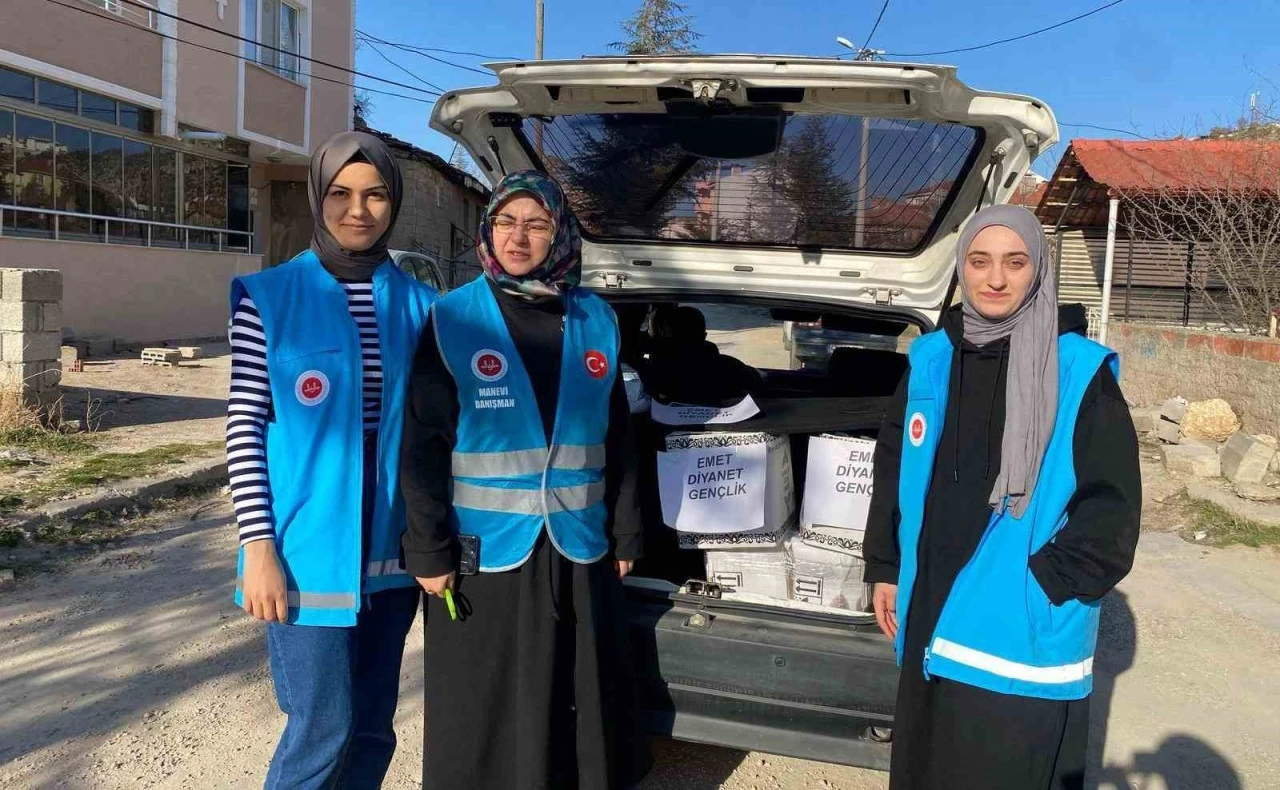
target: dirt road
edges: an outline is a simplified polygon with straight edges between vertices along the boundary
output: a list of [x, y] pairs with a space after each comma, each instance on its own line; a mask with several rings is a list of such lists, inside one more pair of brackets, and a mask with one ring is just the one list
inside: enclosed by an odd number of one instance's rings
[[[259, 785], [283, 718], [276, 709], [265, 663], [261, 630], [231, 604], [234, 540], [229, 507], [216, 500], [190, 503], [162, 523], [161, 528], [57, 573], [33, 577], [0, 598], [0, 788], [247, 788]], [[1280, 756], [1275, 748], [1280, 716], [1274, 704], [1280, 693], [1280, 558], [1268, 551], [1200, 549], [1172, 535], [1150, 532], [1143, 540], [1136, 569], [1105, 608], [1097, 703], [1098, 772], [1106, 788], [1280, 788]], [[662, 740], [654, 746], [660, 763], [643, 787], [669, 790], [847, 788], [851, 790], [881, 790], [888, 785], [884, 774]], [[405, 663], [398, 727], [402, 743], [386, 787], [419, 788], [422, 726], [421, 627], [414, 629]]]

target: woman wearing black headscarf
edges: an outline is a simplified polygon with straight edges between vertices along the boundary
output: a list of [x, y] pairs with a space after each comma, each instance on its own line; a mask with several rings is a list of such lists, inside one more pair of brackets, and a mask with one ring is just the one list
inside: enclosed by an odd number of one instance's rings
[[1025, 209], [1001, 205], [978, 212], [959, 237], [956, 265], [963, 303], [944, 314], [940, 330], [915, 340], [910, 352], [910, 367], [886, 416], [875, 454], [875, 484], [864, 549], [878, 623], [896, 644], [901, 673], [895, 715], [891, 778], [892, 789], [981, 788], [985, 790], [1061, 790], [1083, 788], [1093, 661], [1101, 599], [1131, 568], [1139, 530], [1141, 489], [1135, 432], [1117, 382], [1115, 353], [1085, 338], [1082, 310], [1058, 307], [1049, 248], [1039, 222]]
[[415, 580], [401, 568], [399, 545], [405, 509], [397, 486], [406, 383], [414, 347], [436, 293], [401, 273], [388, 258], [387, 245], [401, 202], [401, 175], [392, 154], [379, 139], [360, 132], [346, 132], [323, 144], [312, 156], [309, 184], [314, 226], [311, 248], [287, 263], [232, 282], [232, 372], [227, 435], [228, 464], [241, 541], [236, 600], [251, 616], [266, 622], [270, 664], [279, 707], [289, 717], [265, 780], [268, 788], [377, 788], [381, 783], [397, 743], [392, 726], [404, 642], [421, 598]]
[[[487, 790], [563, 788], [606, 790], [636, 783], [647, 767], [619, 582], [640, 555], [640, 526], [625, 464], [629, 452], [629, 409], [619, 371], [617, 318], [602, 299], [579, 287], [581, 242], [578, 226], [558, 184], [539, 172], [509, 174], [496, 188], [479, 232], [478, 253], [486, 276], [447, 295], [434, 306], [415, 359], [404, 441], [402, 486], [410, 515], [404, 543], [406, 566], [428, 592], [424, 785], [435, 790]], [[459, 577], [459, 541], [478, 543], [475, 574]], [[444, 595], [453, 595], [461, 618], [452, 621]]]

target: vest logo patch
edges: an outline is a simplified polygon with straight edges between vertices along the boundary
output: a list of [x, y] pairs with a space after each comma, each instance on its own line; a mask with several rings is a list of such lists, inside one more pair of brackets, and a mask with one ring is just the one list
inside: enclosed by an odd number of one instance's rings
[[599, 351], [591, 350], [586, 353], [584, 359], [585, 366], [590, 376], [596, 379], [602, 379], [609, 373], [609, 364], [607, 356]]
[[911, 416], [908, 426], [908, 438], [912, 445], [919, 448], [923, 443], [927, 433], [927, 423], [924, 415], [920, 412], [916, 412]]
[[495, 382], [505, 377], [508, 369], [508, 362], [504, 355], [496, 350], [488, 349], [480, 349], [472, 358], [471, 366], [475, 376], [485, 382]]
[[330, 381], [323, 372], [316, 370], [310, 370], [300, 374], [295, 383], [295, 396], [300, 403], [306, 406], [316, 406], [326, 399], [330, 391]]

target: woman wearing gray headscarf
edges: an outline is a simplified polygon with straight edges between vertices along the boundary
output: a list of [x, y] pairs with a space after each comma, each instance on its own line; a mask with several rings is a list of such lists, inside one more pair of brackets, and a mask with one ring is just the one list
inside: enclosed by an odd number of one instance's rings
[[894, 641], [902, 670], [895, 713], [891, 778], [892, 790], [951, 787], [990, 790], [1054, 790], [1083, 787], [1093, 660], [1101, 598], [1128, 573], [1139, 530], [1141, 489], [1135, 432], [1119, 386], [1115, 353], [1084, 337], [1083, 311], [1078, 305], [1059, 308], [1047, 241], [1035, 216], [1021, 207], [999, 206], [980, 211], [960, 234], [955, 267], [963, 303], [945, 312], [940, 329], [912, 343], [910, 365], [881, 429], [875, 456], [875, 485], [864, 550], [879, 626]]
[[359, 131], [334, 136], [313, 154], [308, 182], [314, 225], [311, 247], [286, 263], [232, 282], [232, 374], [228, 413], [228, 466], [241, 543], [236, 601], [250, 616], [266, 622], [270, 664], [278, 703], [288, 719], [266, 777], [267, 788], [379, 788], [397, 744], [393, 725], [403, 647], [420, 600], [416, 582], [400, 565], [400, 539], [405, 527], [405, 508], [399, 492], [399, 454], [407, 380], [417, 340], [436, 293], [405, 275], [389, 259], [387, 246], [401, 202], [401, 175], [391, 152], [379, 139]]

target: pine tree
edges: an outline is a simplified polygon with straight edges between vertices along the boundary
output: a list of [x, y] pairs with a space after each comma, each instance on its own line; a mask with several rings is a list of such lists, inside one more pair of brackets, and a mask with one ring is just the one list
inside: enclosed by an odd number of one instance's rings
[[703, 36], [694, 30], [692, 16], [688, 13], [685, 5], [674, 0], [642, 0], [641, 6], [622, 26], [627, 38], [610, 46], [629, 55], [689, 54], [696, 51], [696, 43]]

